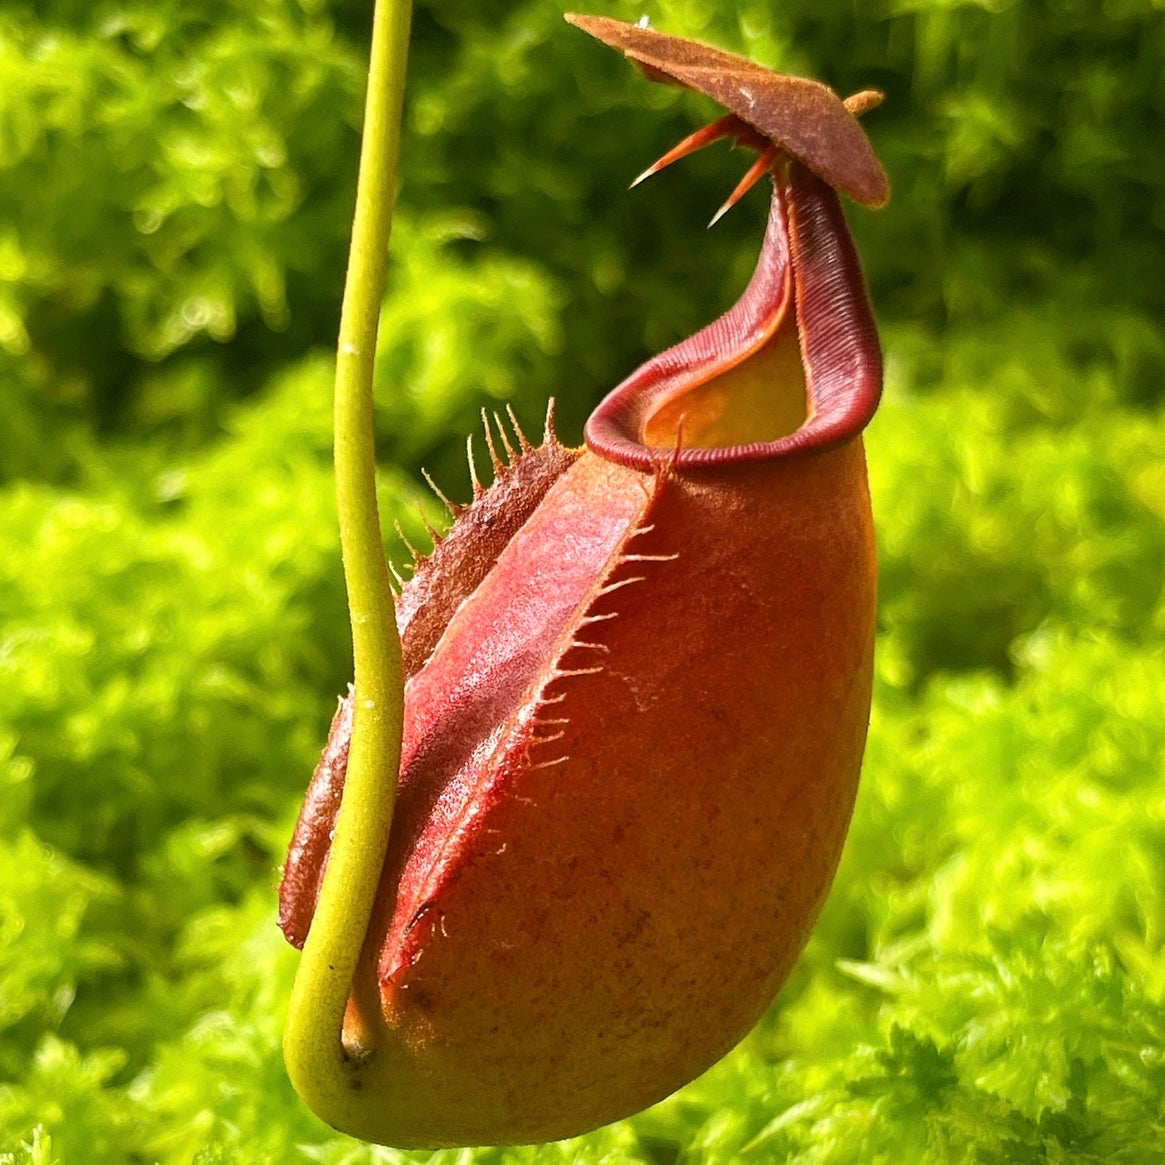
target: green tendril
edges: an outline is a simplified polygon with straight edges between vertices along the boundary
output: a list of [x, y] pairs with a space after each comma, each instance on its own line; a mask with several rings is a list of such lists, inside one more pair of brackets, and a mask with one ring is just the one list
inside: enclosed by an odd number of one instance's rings
[[374, 1081], [385, 1073], [386, 1031], [374, 1001], [355, 1000], [344, 1039], [344, 1021], [387, 846], [397, 784], [402, 730], [403, 683], [401, 652], [383, 546], [375, 487], [373, 380], [379, 314], [385, 287], [388, 247], [398, 170], [411, 0], [376, 0], [356, 207], [341, 320], [335, 379], [334, 450], [339, 526], [353, 638], [355, 687], [354, 723], [342, 801], [319, 898], [292, 991], [283, 1047], [288, 1071], [300, 1096], [322, 1119], [358, 1135]]

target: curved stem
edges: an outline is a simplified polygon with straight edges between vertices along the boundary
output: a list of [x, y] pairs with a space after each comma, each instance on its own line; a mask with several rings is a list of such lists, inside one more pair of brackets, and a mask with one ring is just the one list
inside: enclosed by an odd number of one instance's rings
[[338, 515], [353, 638], [355, 686], [354, 723], [343, 796], [320, 895], [292, 991], [284, 1042], [285, 1061], [297, 1092], [318, 1115], [338, 1126], [351, 1126], [351, 1106], [377, 1053], [373, 1045], [352, 1056], [341, 1044], [342, 1024], [386, 852], [399, 768], [403, 696], [401, 653], [384, 553], [375, 488], [372, 388], [379, 314], [385, 286], [387, 253], [397, 175], [411, 0], [376, 0], [356, 208], [341, 320], [335, 382], [335, 460]]

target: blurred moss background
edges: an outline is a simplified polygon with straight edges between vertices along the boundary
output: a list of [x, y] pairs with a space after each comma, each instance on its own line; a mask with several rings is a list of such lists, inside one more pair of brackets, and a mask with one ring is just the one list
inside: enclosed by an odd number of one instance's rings
[[[862, 792], [836, 891], [796, 975], [757, 1032], [702, 1080], [640, 1117], [557, 1147], [433, 1155], [433, 1162], [1165, 1162], [1165, 602], [1165, 22], [1160, 0], [736, 0], [646, 0], [592, 9], [710, 41], [849, 92], [873, 84], [888, 102], [865, 120], [895, 185], [885, 212], [851, 211], [887, 347], [887, 398], [868, 440], [881, 543], [882, 603], [876, 704]], [[274, 928], [274, 885], [295, 810], [350, 664], [329, 476], [330, 368], [353, 193], [369, 4], [354, 0], [8, 0], [0, 8], [0, 1163], [207, 1165], [309, 1161], [349, 1165], [429, 1159], [362, 1146], [323, 1127], [296, 1102], [277, 1047], [294, 958]], [[703, 225], [743, 170], [743, 160], [712, 149], [627, 194], [627, 180], [712, 112], [703, 99], [647, 84], [618, 57], [566, 26], [547, 0], [422, 0], [416, 14], [401, 200], [380, 353], [384, 518], [417, 527], [423, 464], [452, 497], [467, 495], [463, 440], [481, 409], [509, 401], [533, 432], [552, 394], [568, 440], [600, 395], [635, 365], [726, 307], [750, 271], [764, 217], [761, 193], [708, 233]]]

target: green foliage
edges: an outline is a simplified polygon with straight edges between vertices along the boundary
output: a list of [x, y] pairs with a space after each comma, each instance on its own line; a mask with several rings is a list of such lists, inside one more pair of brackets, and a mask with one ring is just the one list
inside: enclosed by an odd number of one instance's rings
[[[1165, 602], [1165, 335], [1165, 166], [1161, 153], [1165, 26], [1146, 0], [1046, 5], [956, 0], [721, 5], [655, 0], [645, 6], [657, 27], [706, 38], [848, 91], [878, 84], [889, 100], [867, 118], [896, 190], [886, 212], [851, 214], [884, 327], [888, 396], [868, 440], [883, 565], [877, 694], [863, 787], [836, 889], [794, 978], [756, 1033], [704, 1078], [640, 1117], [560, 1146], [431, 1155], [432, 1162], [1065, 1162], [1165, 1162], [1165, 715]], [[275, 878], [303, 786], [350, 665], [329, 468], [331, 357], [352, 193], [368, 7], [348, 0], [18, 1], [0, 13], [0, 1163], [220, 1165], [314, 1161], [343, 1165], [427, 1159], [359, 1145], [322, 1127], [289, 1091], [277, 1046], [295, 957], [273, 927]], [[707, 235], [702, 228], [744, 163], [715, 149], [627, 194], [626, 181], [710, 112], [704, 101], [649, 84], [539, 1], [445, 0], [417, 10], [402, 196], [379, 360], [384, 514], [422, 542], [420, 462], [452, 498], [466, 495], [463, 442], [480, 409], [510, 402], [533, 432], [552, 394], [569, 437], [598, 397], [649, 351], [674, 341], [724, 307], [751, 267], [760, 220], [756, 196]], [[634, 20], [644, 8], [615, 2], [605, 10]]]

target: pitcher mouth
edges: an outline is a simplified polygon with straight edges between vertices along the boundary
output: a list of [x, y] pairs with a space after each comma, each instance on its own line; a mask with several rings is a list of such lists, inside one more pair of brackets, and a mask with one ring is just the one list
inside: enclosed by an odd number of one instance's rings
[[851, 439], [869, 423], [881, 396], [882, 368], [880, 346], [860, 264], [835, 191], [800, 162], [779, 154], [770, 166], [773, 188], [768, 223], [756, 269], [740, 300], [719, 319], [642, 365], [602, 401], [586, 424], [586, 443], [597, 456], [645, 470], [666, 462], [680, 468], [762, 460], [826, 449]]
[[568, 21], [626, 55], [651, 79], [675, 84], [712, 97], [730, 112], [686, 138], [640, 176], [637, 182], [691, 152], [726, 137], [760, 155], [716, 215], [717, 219], [767, 173], [773, 186], [768, 224], [756, 270], [740, 300], [715, 322], [644, 364], [606, 397], [590, 417], [585, 432], [588, 447], [601, 457], [636, 468], [710, 466], [769, 459], [826, 449], [854, 438], [870, 420], [881, 397], [882, 354], [860, 264], [836, 192], [870, 206], [882, 206], [890, 194], [886, 175], [856, 117], [879, 104], [882, 94], [867, 90], [843, 100], [829, 87], [810, 79], [779, 74], [749, 60], [710, 46], [604, 17], [567, 14]]

